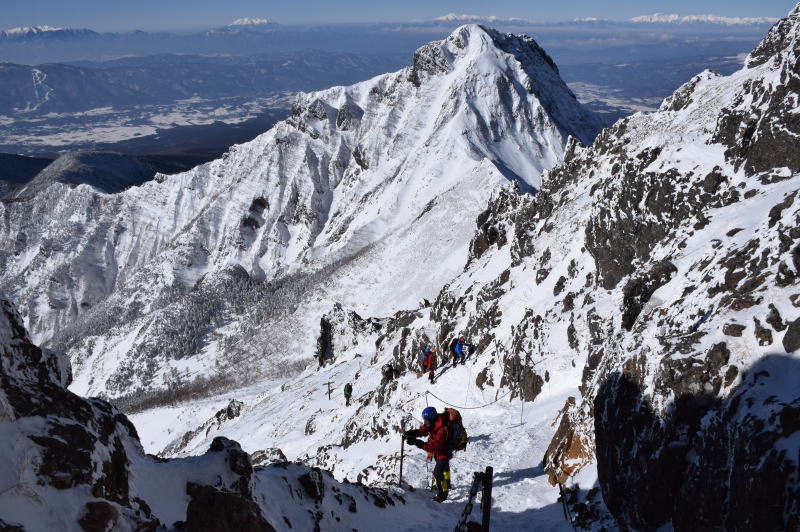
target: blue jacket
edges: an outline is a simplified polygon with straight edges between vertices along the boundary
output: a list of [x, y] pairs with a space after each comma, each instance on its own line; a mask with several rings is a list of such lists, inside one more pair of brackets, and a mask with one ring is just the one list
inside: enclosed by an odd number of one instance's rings
[[459, 340], [456, 344], [454, 350], [457, 355], [462, 358], [464, 357], [464, 353], [463, 350], [464, 344], [463, 342]]

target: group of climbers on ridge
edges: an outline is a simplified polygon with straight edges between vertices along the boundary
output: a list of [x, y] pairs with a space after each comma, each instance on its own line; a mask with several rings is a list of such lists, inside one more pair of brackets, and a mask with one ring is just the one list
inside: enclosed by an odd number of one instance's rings
[[[413, 445], [427, 452], [427, 460], [436, 460], [433, 472], [433, 482], [437, 492], [434, 501], [442, 502], [447, 499], [451, 485], [450, 469], [449, 465], [455, 451], [466, 449], [467, 436], [460, 413], [452, 408], [446, 408], [440, 413], [433, 407], [426, 407], [422, 412], [423, 424], [417, 429], [405, 431], [402, 436], [409, 445]], [[466, 342], [465, 337], [461, 336], [450, 341], [450, 351], [454, 366], [465, 363], [466, 355], [475, 353], [475, 346]], [[438, 367], [436, 349], [425, 347], [420, 355], [421, 364], [431, 383], [435, 382], [435, 371]], [[395, 379], [395, 369], [390, 362], [381, 366], [382, 386]], [[353, 385], [348, 382], [344, 387], [345, 404], [350, 407]], [[418, 438], [426, 436], [429, 440], [425, 441]]]
[[[474, 354], [476, 347], [472, 344], [467, 343], [465, 337], [461, 336], [452, 340], [450, 344], [450, 351], [454, 366], [460, 363], [464, 365], [467, 354]], [[428, 373], [428, 378], [432, 384], [435, 380], [435, 371], [438, 367], [437, 354], [436, 349], [426, 346], [420, 355], [422, 368], [422, 373]]]
[[[471, 354], [475, 352], [475, 346], [466, 342], [465, 337], [454, 338], [450, 343], [450, 349], [454, 367], [459, 363], [464, 364], [467, 354]], [[435, 370], [439, 367], [437, 357], [437, 350], [430, 347], [425, 347], [420, 355], [422, 368], [424, 373], [428, 373], [428, 378], [431, 383], [435, 383]], [[393, 380], [396, 372], [394, 366], [390, 363], [382, 365], [381, 372], [381, 384], [384, 385]], [[350, 400], [352, 393], [352, 385], [348, 382], [344, 388], [344, 394], [346, 402], [346, 406], [350, 406]]]

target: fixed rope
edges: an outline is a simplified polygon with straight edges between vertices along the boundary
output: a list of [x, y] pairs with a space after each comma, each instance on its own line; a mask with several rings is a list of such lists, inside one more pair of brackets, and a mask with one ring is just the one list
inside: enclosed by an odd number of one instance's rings
[[507, 393], [499, 397], [493, 401], [483, 405], [468, 407], [470, 406], [461, 406], [450, 403], [442, 399], [431, 392], [426, 390], [426, 402], [427, 400], [427, 395], [431, 396], [443, 403], [449, 406], [454, 408], [467, 410], [483, 408], [494, 404], [511, 394], [514, 390], [509, 390]]

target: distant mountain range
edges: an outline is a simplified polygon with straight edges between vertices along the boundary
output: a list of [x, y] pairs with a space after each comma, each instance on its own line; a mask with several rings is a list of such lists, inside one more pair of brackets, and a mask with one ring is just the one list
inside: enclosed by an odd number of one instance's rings
[[681, 16], [676, 14], [670, 14], [654, 13], [656, 14], [633, 17], [629, 21], [633, 23], [656, 23], [679, 24], [693, 23], [706, 24], [737, 25], [759, 25], [772, 24], [779, 19], [771, 17], [723, 17], [710, 14]]
[[544, 22], [522, 18], [450, 13], [430, 20], [394, 23], [304, 25], [285, 25], [266, 18], [240, 18], [225, 26], [187, 34], [137, 31], [122, 33], [102, 33], [87, 29], [58, 28], [45, 25], [10, 29], [0, 32], [0, 61], [30, 64], [84, 60], [106, 60], [132, 55], [149, 55], [162, 53], [215, 54], [245, 55], [294, 51], [308, 47], [340, 52], [361, 53], [409, 53], [432, 38], [441, 38], [460, 24], [477, 23], [538, 35], [562, 64], [571, 61], [559, 56], [558, 49], [584, 44], [602, 48], [609, 46], [652, 43], [655, 38], [650, 32], [654, 24], [666, 26], [668, 34], [659, 36], [661, 40], [669, 40], [669, 30], [680, 33], [691, 32], [695, 47], [724, 35], [725, 39], [748, 38], [748, 50], [775, 19], [767, 17], [736, 18], [711, 15], [697, 15], [683, 16], [657, 13], [620, 21], [589, 17], [559, 22]]

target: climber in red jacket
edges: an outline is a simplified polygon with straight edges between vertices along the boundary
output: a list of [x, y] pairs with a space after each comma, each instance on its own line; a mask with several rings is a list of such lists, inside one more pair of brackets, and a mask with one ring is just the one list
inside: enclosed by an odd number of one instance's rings
[[[405, 436], [408, 443], [428, 452], [428, 459], [434, 458], [436, 463], [433, 473], [438, 493], [433, 501], [442, 502], [447, 499], [450, 487], [450, 473], [449, 462], [453, 455], [449, 442], [450, 438], [449, 417], [446, 413], [439, 414], [434, 407], [426, 407], [422, 413], [424, 423], [419, 429], [406, 431]], [[417, 437], [428, 436], [428, 441], [424, 442]]]

